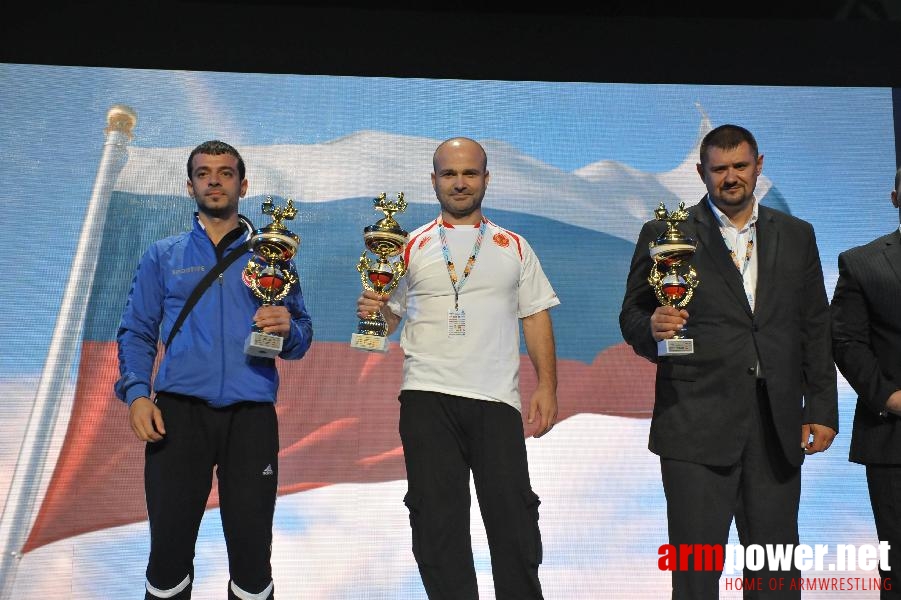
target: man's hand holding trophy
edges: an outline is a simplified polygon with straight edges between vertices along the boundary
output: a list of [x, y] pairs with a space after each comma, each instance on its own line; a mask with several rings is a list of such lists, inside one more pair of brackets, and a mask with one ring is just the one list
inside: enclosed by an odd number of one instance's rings
[[[300, 242], [299, 236], [286, 228], [282, 221], [291, 220], [298, 214], [291, 198], [288, 199], [285, 207], [275, 207], [271, 197], [267, 197], [262, 206], [262, 213], [272, 216], [272, 222], [265, 227], [254, 231], [249, 243], [253, 256], [249, 260], [243, 272], [244, 281], [254, 295], [262, 301], [262, 306], [276, 305], [289, 294], [298, 281], [298, 277], [293, 260]], [[245, 341], [244, 350], [246, 354], [259, 357], [274, 358], [282, 351], [284, 339], [279, 335], [265, 332], [255, 324]]]
[[[649, 252], [653, 262], [648, 279], [658, 301], [663, 306], [670, 306], [683, 309], [691, 299], [698, 284], [698, 278], [695, 270], [688, 262], [696, 252], [697, 242], [679, 230], [678, 223], [686, 221], [688, 215], [683, 202], [673, 213], [669, 213], [662, 202], [655, 211], [656, 220], [666, 222], [667, 230], [649, 245]], [[672, 337], [658, 341], [658, 356], [666, 356], [690, 354], [694, 353], [694, 340], [688, 338], [684, 328]]]
[[[390, 294], [397, 286], [406, 271], [406, 266], [401, 255], [407, 242], [408, 232], [402, 229], [393, 217], [395, 213], [403, 212], [407, 206], [403, 192], [398, 193], [395, 201], [387, 201], [387, 194], [383, 192], [374, 201], [374, 208], [384, 213], [385, 217], [374, 224], [364, 228], [363, 237], [366, 248], [363, 252], [357, 266], [363, 289], [380, 294]], [[388, 348], [387, 341], [388, 326], [380, 311], [375, 311], [359, 321], [357, 330], [351, 337], [351, 346], [359, 350], [385, 352]], [[377, 258], [374, 262], [368, 255], [369, 251]]]

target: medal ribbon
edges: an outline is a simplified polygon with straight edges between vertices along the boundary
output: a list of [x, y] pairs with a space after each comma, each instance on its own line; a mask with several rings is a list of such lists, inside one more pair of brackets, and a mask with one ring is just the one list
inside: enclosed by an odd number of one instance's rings
[[451, 259], [444, 226], [443, 221], [439, 221], [438, 226], [439, 235], [442, 246], [442, 250], [450, 279], [455, 294], [454, 305], [455, 310], [459, 309], [458, 304], [459, 294], [468, 278], [476, 261], [483, 239], [486, 228], [486, 220], [483, 218], [479, 226], [478, 235], [464, 269], [463, 276], [458, 282], [455, 266]]
[[724, 234], [723, 239], [729, 251], [734, 264], [741, 274], [744, 276], [750, 262], [755, 242], [756, 227], [756, 223], [752, 223], [750, 226], [750, 233], [746, 247], [745, 255], [741, 264], [739, 262], [734, 249], [730, 245]]
[[[750, 224], [750, 233], [746, 247], [746, 251], [741, 264], [739, 262], [734, 249], [730, 245], [724, 234], [723, 239], [726, 246], [729, 250], [732, 261], [741, 274], [743, 281], [751, 259], [755, 242], [756, 232], [756, 223]], [[752, 310], [754, 307], [753, 297], [746, 289], [746, 295]]]

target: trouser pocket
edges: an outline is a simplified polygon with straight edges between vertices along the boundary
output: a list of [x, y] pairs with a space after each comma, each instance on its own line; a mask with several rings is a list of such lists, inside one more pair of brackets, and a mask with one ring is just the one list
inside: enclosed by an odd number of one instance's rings
[[404, 504], [408, 507], [412, 539], [412, 552], [418, 564], [422, 564], [422, 548], [421, 537], [422, 533], [421, 514], [421, 508], [422, 502], [421, 497], [412, 495], [408, 492], [404, 498]]
[[525, 551], [527, 554], [527, 559], [537, 566], [542, 563], [543, 557], [543, 548], [539, 525], [539, 512], [540, 498], [530, 489], [522, 491], [522, 499], [525, 505], [525, 509], [523, 515], [522, 531], [526, 533], [526, 540]]

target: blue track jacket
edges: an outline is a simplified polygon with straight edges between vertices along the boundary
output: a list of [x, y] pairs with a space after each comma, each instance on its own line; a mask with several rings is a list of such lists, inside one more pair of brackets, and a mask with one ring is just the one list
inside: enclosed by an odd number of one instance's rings
[[[274, 359], [249, 356], [242, 351], [253, 324], [252, 318], [261, 303], [241, 278], [247, 260], [237, 259], [208, 287], [190, 312], [162, 358], [153, 386], [154, 391], [197, 397], [217, 408], [243, 401], [276, 402], [279, 381]], [[120, 378], [115, 385], [115, 394], [129, 405], [138, 397], [151, 396], [151, 380], [159, 341], [168, 339], [169, 333], [183, 306], [196, 285], [217, 262], [214, 245], [201, 226], [195, 215], [193, 230], [157, 241], [143, 255], [135, 274], [117, 335]], [[311, 319], [305, 308], [299, 284], [282, 302], [292, 314], [292, 328], [285, 340], [280, 359], [300, 359], [310, 347], [313, 333]], [[241, 220], [249, 232], [232, 243], [222, 256], [246, 242], [253, 229], [243, 216]]]

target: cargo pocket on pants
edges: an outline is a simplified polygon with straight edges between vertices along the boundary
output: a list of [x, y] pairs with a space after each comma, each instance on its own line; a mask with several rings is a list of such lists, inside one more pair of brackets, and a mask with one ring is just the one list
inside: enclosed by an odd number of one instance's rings
[[538, 508], [541, 502], [538, 496], [531, 489], [522, 491], [522, 497], [525, 504], [525, 509], [523, 513], [525, 521], [521, 531], [526, 532], [525, 545], [526, 558], [537, 567], [542, 563], [543, 557], [543, 550], [540, 529], [538, 524], [539, 516]]
[[404, 497], [404, 503], [407, 507], [409, 511], [409, 516], [412, 539], [412, 551], [417, 564], [422, 564], [420, 537], [421, 533], [421, 529], [419, 525], [419, 520], [421, 517], [421, 498], [418, 496], [413, 496], [408, 492]]

